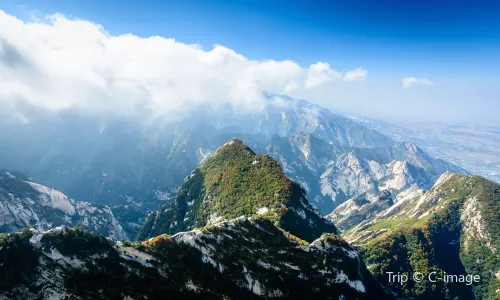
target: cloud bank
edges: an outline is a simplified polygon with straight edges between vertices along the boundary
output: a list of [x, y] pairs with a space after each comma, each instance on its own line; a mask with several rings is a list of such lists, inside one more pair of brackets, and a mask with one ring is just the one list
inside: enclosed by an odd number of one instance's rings
[[108, 34], [102, 26], [88, 21], [71, 19], [59, 14], [50, 16], [36, 22], [24, 22], [0, 10], [0, 81], [2, 85], [0, 92], [0, 104], [10, 101], [23, 100], [36, 106], [54, 110], [72, 108], [97, 109], [121, 112], [128, 112], [136, 110], [147, 110], [159, 114], [177, 115], [199, 104], [253, 110], [262, 108], [264, 104], [262, 91], [287, 94], [297, 91], [305, 91], [335, 81], [358, 81], [366, 78], [368, 72], [360, 67], [343, 73], [332, 69], [328, 63], [318, 62], [305, 68], [290, 60], [251, 60], [221, 45], [216, 45], [210, 50], [205, 50], [199, 45], [191, 45], [158, 36], [144, 38], [129, 34], [115, 36]]
[[433, 83], [433, 82], [426, 78], [425, 78], [406, 77], [403, 80], [403, 87], [405, 88], [409, 88], [415, 85], [432, 85]]

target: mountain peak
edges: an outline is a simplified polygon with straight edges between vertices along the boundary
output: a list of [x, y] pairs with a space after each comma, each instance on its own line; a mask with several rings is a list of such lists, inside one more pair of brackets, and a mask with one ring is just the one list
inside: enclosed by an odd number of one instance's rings
[[220, 154], [224, 152], [232, 152], [235, 154], [246, 153], [251, 155], [255, 155], [255, 153], [246, 145], [239, 139], [234, 139], [230, 141], [221, 146], [217, 149], [215, 154]]
[[165, 233], [169, 234], [205, 226], [220, 221], [245, 216], [258, 216], [272, 220], [284, 229], [301, 238], [310, 241], [318, 237], [324, 232], [336, 232], [335, 226], [322, 218], [307, 201], [305, 190], [297, 183], [285, 176], [278, 162], [268, 155], [257, 155], [246, 145], [240, 140], [235, 139], [220, 147], [215, 155], [206, 160], [201, 166], [192, 172], [180, 189], [175, 200], [161, 208], [159, 212], [149, 216], [139, 236], [141, 239]]
[[433, 186], [434, 187], [440, 185], [449, 180], [453, 177], [457, 175], [457, 174], [447, 171], [445, 173], [440, 176]]

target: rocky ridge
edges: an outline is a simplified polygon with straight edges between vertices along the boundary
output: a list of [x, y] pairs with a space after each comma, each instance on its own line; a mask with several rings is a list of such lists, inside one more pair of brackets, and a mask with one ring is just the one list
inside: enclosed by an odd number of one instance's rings
[[[419, 298], [432, 297], [451, 299], [456, 296], [460, 299], [494, 299], [500, 295], [500, 255], [499, 251], [500, 243], [500, 223], [498, 219], [500, 212], [500, 185], [479, 176], [461, 175], [445, 172], [428, 192], [419, 190], [409, 191], [391, 203], [374, 207], [371, 203], [357, 203], [352, 199], [328, 217], [343, 231], [342, 236], [350, 243], [357, 246], [371, 271], [388, 291], [400, 297], [415, 297]], [[419, 283], [392, 284], [387, 282], [387, 272], [410, 274], [417, 272], [468, 276], [478, 275], [482, 281], [470, 284], [443, 282], [433, 284], [427, 281]]]
[[46, 230], [61, 225], [75, 226], [79, 225], [96, 232], [117, 240], [125, 240], [129, 238], [119, 223], [115, 218], [110, 208], [106, 206], [73, 200], [55, 189], [47, 187], [31, 181], [24, 175], [13, 171], [2, 170], [0, 173], [0, 232], [9, 232], [35, 225], [41, 230]]
[[259, 217], [253, 218], [240, 217], [195, 230], [168, 235], [161, 235], [141, 243], [115, 242], [83, 230], [61, 227], [45, 232], [30, 230], [0, 235], [0, 298], [17, 299], [51, 298], [64, 299], [154, 299], [166, 296], [177, 299], [297, 299], [307, 297], [319, 299], [372, 299], [376, 297], [386, 297], [365, 268], [356, 251], [337, 235], [325, 234], [311, 243], [301, 240], [275, 226], [270, 220]]

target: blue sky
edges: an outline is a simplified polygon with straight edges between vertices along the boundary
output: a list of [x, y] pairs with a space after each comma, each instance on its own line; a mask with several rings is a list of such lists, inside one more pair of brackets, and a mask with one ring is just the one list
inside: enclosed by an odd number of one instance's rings
[[[413, 1], [371, 1], [367, 0], [335, 1], [223, 1], [219, 0], [205, 1], [188, 0], [180, 1], [115, 1], [27, 1], [4, 0], [0, 6], [5, 12], [25, 20], [31, 15], [42, 16], [58, 12], [70, 17], [85, 19], [100, 24], [112, 35], [131, 33], [143, 37], [157, 35], [174, 38], [182, 43], [199, 43], [207, 49], [218, 43], [251, 59], [293, 60], [304, 67], [319, 61], [326, 62], [336, 70], [347, 71], [358, 66], [368, 70], [368, 77], [362, 86], [337, 86], [335, 90], [322, 88], [312, 93], [298, 93], [326, 106], [343, 111], [380, 117], [387, 117], [438, 120], [442, 118], [454, 122], [469, 121], [495, 121], [496, 114], [491, 112], [500, 108], [500, 1]], [[400, 87], [404, 77], [426, 78], [433, 82], [432, 86], [416, 85], [407, 91]], [[432, 112], [429, 106], [435, 107], [437, 111]]]

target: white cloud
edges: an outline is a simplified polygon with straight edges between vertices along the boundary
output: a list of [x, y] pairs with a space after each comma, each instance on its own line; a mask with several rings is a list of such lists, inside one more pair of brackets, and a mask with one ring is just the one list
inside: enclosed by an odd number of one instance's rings
[[413, 86], [414, 85], [431, 85], [434, 83], [428, 79], [424, 78], [406, 77], [403, 80], [403, 87], [405, 88], [409, 88]]
[[317, 63], [310, 65], [307, 78], [306, 84], [306, 88], [312, 88], [334, 80], [359, 81], [364, 80], [367, 76], [367, 70], [361, 68], [357, 68], [347, 72], [343, 74], [331, 68], [328, 63], [322, 62], [317, 62]]
[[143, 38], [131, 34], [112, 36], [99, 25], [88, 21], [69, 19], [58, 13], [35, 22], [24, 22], [0, 10], [0, 81], [2, 85], [0, 92], [0, 102], [15, 99], [23, 99], [34, 105], [56, 110], [73, 107], [129, 112], [138, 109], [147, 109], [159, 114], [177, 115], [199, 104], [209, 104], [215, 106], [229, 106], [244, 109], [259, 109], [263, 106], [262, 91], [277, 93], [288, 93], [308, 90], [335, 80], [358, 80], [366, 77], [366, 70], [359, 68], [343, 74], [334, 70], [326, 62], [318, 62], [305, 69], [291, 60], [278, 61], [272, 60], [250, 60], [230, 49], [216, 44], [209, 52], [198, 45], [190, 45], [158, 36]]
[[322, 84], [330, 81], [342, 78], [342, 74], [330, 68], [329, 64], [324, 62], [317, 62], [317, 63], [310, 65], [307, 77], [306, 88], [311, 88]]
[[345, 80], [350, 81], [360, 81], [366, 79], [368, 71], [360, 67], [353, 70], [346, 72], [345, 77], [344, 75]]

